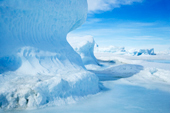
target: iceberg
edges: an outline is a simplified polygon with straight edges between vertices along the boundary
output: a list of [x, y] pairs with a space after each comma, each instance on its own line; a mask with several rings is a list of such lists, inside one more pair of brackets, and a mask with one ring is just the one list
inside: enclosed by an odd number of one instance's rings
[[155, 51], [154, 53], [154, 48], [148, 49], [132, 49], [134, 48], [127, 50], [126, 51], [125, 47], [118, 47], [114, 46], [110, 46], [108, 47], [95, 47], [95, 52], [98, 53], [112, 53], [118, 55], [131, 55], [135, 56], [146, 55], [156, 55]]
[[85, 36], [81, 37], [67, 37], [67, 39], [70, 44], [79, 55], [80, 55], [84, 65], [92, 64], [97, 65], [99, 64], [95, 56], [94, 55], [94, 47], [96, 43], [95, 42], [92, 36]]
[[138, 56], [143, 55], [156, 55], [154, 52], [154, 48], [150, 48], [152, 49], [141, 49], [137, 50], [135, 49], [131, 49], [128, 51], [129, 53], [130, 54]]
[[15, 108], [28, 108], [45, 106], [51, 103], [59, 102], [62, 100], [67, 103], [68, 98], [73, 98], [85, 96], [89, 94], [93, 94], [98, 93], [100, 89], [98, 83], [98, 79], [95, 74], [87, 71], [84, 66], [80, 56], [76, 53], [66, 40], [66, 34], [75, 29], [84, 23], [86, 19], [87, 13], [87, 0], [18, 0], [2, 0], [0, 3], [0, 108], [8, 109]]

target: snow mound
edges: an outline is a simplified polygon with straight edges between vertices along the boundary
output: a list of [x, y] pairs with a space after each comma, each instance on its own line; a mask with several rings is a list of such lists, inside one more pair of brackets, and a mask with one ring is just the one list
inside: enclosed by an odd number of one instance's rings
[[71, 97], [79, 96], [83, 96], [96, 93], [99, 91], [98, 83], [98, 79], [95, 74], [88, 72], [85, 68], [80, 57], [72, 48], [68, 43], [66, 39], [67, 33], [75, 29], [81, 25], [85, 21], [87, 14], [87, 0], [43, 0], [39, 1], [25, 0], [4, 0], [0, 2], [0, 15], [1, 13], [0, 22], [0, 67], [0, 108], [18, 108], [37, 107], [45, 105], [52, 102]]
[[81, 70], [78, 71], [70, 69], [70, 70], [66, 71], [66, 73], [57, 73], [54, 75], [48, 75], [44, 74], [43, 76], [42, 74], [36, 75], [15, 75], [15, 73], [14, 72], [12, 76], [8, 75], [9, 73], [2, 76], [0, 76], [1, 81], [0, 85], [3, 87], [0, 87], [0, 98], [1, 108], [28, 108], [39, 107], [52, 103], [56, 101], [56, 102], [62, 99], [66, 99], [69, 97], [73, 97], [73, 98], [81, 96], [85, 96], [89, 94], [93, 94], [97, 92], [98, 92], [98, 81], [95, 75], [89, 72]]
[[86, 36], [82, 37], [68, 37], [67, 39], [70, 44], [74, 49], [81, 57], [84, 64], [84, 65], [93, 64], [97, 65], [98, 63], [98, 62], [94, 55], [94, 50], [95, 42], [92, 36]]

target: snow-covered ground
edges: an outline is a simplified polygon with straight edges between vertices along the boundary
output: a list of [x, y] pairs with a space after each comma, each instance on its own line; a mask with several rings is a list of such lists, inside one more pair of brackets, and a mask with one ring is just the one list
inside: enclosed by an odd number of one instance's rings
[[2, 0], [0, 4], [0, 58], [0, 113], [6, 112], [19, 113], [27, 112], [36, 113], [42, 112], [43, 113], [51, 113], [62, 112], [66, 113], [71, 112], [76, 113], [110, 113], [117, 112], [142, 113], [151, 112], [155, 113], [160, 112], [165, 113], [169, 113], [170, 109], [170, 59], [169, 54], [160, 54], [155, 55], [154, 49], [147, 49], [133, 50], [131, 53], [123, 48], [111, 47], [106, 51], [97, 50], [94, 55], [94, 48], [95, 42], [92, 37], [87, 36], [79, 38], [73, 37], [67, 41], [66, 37], [69, 32], [75, 29], [85, 22], [87, 14], [87, 0], [43, 0], [39, 1], [23, 0]]
[[[170, 62], [170, 56], [168, 55], [153, 55], [155, 56], [147, 55], [137, 56], [121, 55], [117, 55], [117, 56], [111, 53], [106, 54], [100, 53], [96, 53], [96, 57], [101, 60], [106, 61], [111, 61], [120, 62], [118, 63], [120, 64], [111, 66], [108, 68], [98, 71], [96, 72], [100, 74], [104, 72], [105, 73], [109, 76], [124, 77], [128, 76], [128, 78], [119, 80], [118, 83], [123, 83], [127, 84], [136, 85], [144, 87], [153, 89], [157, 89], [166, 91], [170, 92], [170, 87], [169, 89], [170, 83], [170, 65], [169, 60]], [[159, 62], [155, 62], [158, 60]], [[163, 62], [160, 63], [160, 60], [161, 61]]]
[[[97, 60], [101, 65], [96, 66], [92, 65], [86, 65], [87, 69], [95, 73], [99, 77], [100, 81], [103, 85], [102, 91], [96, 94], [92, 95], [84, 96], [86, 97], [77, 98], [77, 100], [69, 98], [70, 103], [57, 106], [46, 107], [41, 109], [29, 110], [25, 110], [11, 111], [14, 113], [38, 113], [40, 112], [47, 113], [47, 112], [54, 113], [58, 112], [63, 113], [71, 112], [69, 113], [105, 113], [103, 112], [111, 113], [115, 112], [122, 113], [137, 113], [135, 112], [142, 113], [150, 112], [159, 113], [169, 113], [170, 109], [170, 69], [170, 63], [164, 63], [150, 62], [146, 61], [147, 59], [152, 60], [170, 60], [169, 56], [162, 55], [158, 56], [132, 56], [120, 55], [116, 56], [111, 53], [106, 54], [100, 53], [95, 53], [96, 58], [101, 60]], [[64, 103], [62, 100], [59, 102]], [[3, 112], [5, 111], [0, 111]]]

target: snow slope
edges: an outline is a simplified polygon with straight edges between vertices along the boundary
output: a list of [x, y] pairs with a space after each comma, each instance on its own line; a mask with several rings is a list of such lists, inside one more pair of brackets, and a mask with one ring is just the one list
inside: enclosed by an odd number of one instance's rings
[[86, 70], [79, 55], [76, 53], [68, 43], [66, 39], [67, 33], [75, 29], [81, 25], [85, 21], [87, 14], [87, 0], [34, 0], [36, 1], [29, 0], [7, 0], [3, 1], [0, 1], [0, 108], [4, 108], [8, 109], [13, 108], [25, 108], [45, 106], [51, 103], [57, 102], [60, 106], [60, 99], [67, 103], [78, 96], [83, 96], [96, 93], [99, 91], [98, 83], [98, 79], [95, 74], [87, 71]]

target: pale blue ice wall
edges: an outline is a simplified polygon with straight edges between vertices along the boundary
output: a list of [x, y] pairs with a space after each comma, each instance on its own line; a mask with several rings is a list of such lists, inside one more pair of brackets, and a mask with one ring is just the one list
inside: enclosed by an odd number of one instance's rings
[[79, 55], [73, 50], [66, 40], [67, 33], [73, 30], [78, 27], [85, 22], [87, 14], [87, 0], [0, 0], [0, 108], [19, 108], [36, 107], [43, 106], [49, 104], [53, 104], [58, 103], [57, 105], [62, 104], [61, 100], [67, 103], [67, 98], [72, 98], [78, 96], [78, 97], [96, 93], [99, 91], [98, 83], [98, 79], [95, 74], [89, 72], [85, 69], [81, 59]]
[[87, 1], [85, 0], [1, 0], [0, 3], [0, 57], [8, 55], [11, 53], [24, 46], [29, 46], [37, 48], [43, 50], [47, 51], [56, 52], [64, 50], [70, 48], [66, 41], [66, 37], [67, 33], [74, 29], [78, 27], [85, 21], [87, 13]]
[[[21, 61], [14, 56], [20, 48], [27, 46], [33, 47], [37, 49], [50, 52], [54, 52], [60, 54], [60, 58], [67, 59], [76, 64], [81, 65], [81, 60], [79, 56], [75, 53], [66, 40], [67, 33], [73, 30], [78, 27], [85, 22], [87, 14], [87, 0], [1, 0], [0, 3], [0, 63], [0, 67], [4, 70], [12, 70], [19, 67], [14, 67], [14, 65], [20, 66]], [[12, 64], [9, 63], [12, 62]]]

